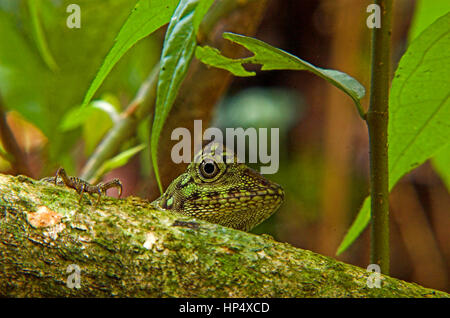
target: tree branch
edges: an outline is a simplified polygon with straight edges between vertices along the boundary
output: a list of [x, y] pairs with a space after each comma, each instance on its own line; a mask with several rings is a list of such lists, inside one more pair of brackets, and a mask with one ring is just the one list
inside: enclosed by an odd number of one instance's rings
[[[79, 205], [79, 196], [74, 190], [21, 176], [14, 177], [0, 175], [0, 296], [15, 297], [179, 297], [420, 297], [450, 297], [446, 293], [430, 289], [382, 275], [381, 288], [367, 288], [367, 278], [374, 274], [363, 269], [274, 240], [265, 236], [259, 236], [153, 209], [147, 201], [132, 197], [121, 200], [104, 197], [97, 208], [93, 208], [97, 198], [90, 198], [86, 195]], [[67, 284], [74, 272], [67, 272], [68, 268], [80, 268], [80, 288], [69, 288]]]

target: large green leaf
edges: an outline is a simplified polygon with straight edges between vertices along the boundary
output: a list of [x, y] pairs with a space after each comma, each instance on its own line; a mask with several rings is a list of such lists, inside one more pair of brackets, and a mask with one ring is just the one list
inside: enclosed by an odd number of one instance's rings
[[91, 84], [83, 100], [82, 106], [88, 104], [94, 94], [103, 82], [105, 78], [122, 56], [137, 42], [150, 34], [165, 24], [169, 22], [171, 16], [178, 2], [177, 0], [140, 0], [136, 5], [129, 17], [121, 29], [117, 37], [113, 46], [104, 60], [102, 65], [95, 78]]
[[410, 40], [414, 39], [419, 35], [430, 25], [440, 17], [444, 15], [450, 11], [450, 1], [446, 0], [417, 0], [414, 15], [409, 32], [408, 36]]
[[[450, 140], [450, 104], [449, 100], [450, 92], [450, 83], [447, 78], [450, 71], [450, 12], [435, 22], [413, 41], [401, 60], [392, 83], [389, 101], [389, 173], [390, 177], [389, 184], [390, 191], [401, 177], [433, 156], [446, 146]], [[338, 250], [338, 254], [344, 251], [358, 236], [367, 225], [369, 221], [370, 209], [370, 199], [367, 198], [357, 218], [366, 222], [355, 222], [351, 227], [340, 246]]]
[[160, 62], [160, 70], [157, 87], [157, 94], [154, 119], [151, 136], [151, 150], [153, 166], [156, 179], [161, 193], [163, 192], [162, 186], [157, 165], [157, 153], [160, 134], [174, 101], [179, 88], [186, 74], [196, 46], [196, 36], [201, 19], [209, 7], [213, 2], [209, 0], [181, 0], [175, 11], [167, 30]]
[[450, 83], [447, 78], [450, 73], [450, 12], [443, 17], [439, 19], [423, 32], [410, 46], [400, 61], [391, 89], [390, 100], [389, 147], [389, 155], [390, 189], [405, 174], [433, 156], [450, 141], [450, 103], [449, 99], [450, 93]]
[[262, 65], [261, 70], [305, 70], [313, 73], [326, 80], [346, 93], [353, 99], [361, 115], [363, 115], [360, 100], [365, 94], [365, 89], [359, 82], [350, 76], [340, 71], [317, 67], [299, 58], [280, 49], [274, 47], [262, 41], [249, 37], [232, 33], [224, 33], [223, 37], [235, 43], [242, 45], [255, 55], [247, 58], [235, 59], [231, 59], [221, 55], [219, 50], [206, 46], [196, 48], [196, 57], [204, 63], [219, 68], [225, 69], [237, 76], [253, 76], [256, 72], [249, 72], [244, 69], [243, 64], [253, 63]]

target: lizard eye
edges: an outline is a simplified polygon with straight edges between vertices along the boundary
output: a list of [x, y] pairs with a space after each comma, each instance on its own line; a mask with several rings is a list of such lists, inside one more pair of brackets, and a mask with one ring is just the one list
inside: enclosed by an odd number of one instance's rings
[[213, 160], [209, 159], [204, 159], [206, 160], [203, 160], [199, 167], [200, 173], [204, 178], [209, 179], [213, 178], [217, 175], [219, 171], [219, 167], [217, 165]]

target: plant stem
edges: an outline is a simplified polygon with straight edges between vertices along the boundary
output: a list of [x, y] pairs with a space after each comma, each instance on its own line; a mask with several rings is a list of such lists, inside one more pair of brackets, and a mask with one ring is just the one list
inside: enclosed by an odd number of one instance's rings
[[381, 9], [381, 28], [374, 28], [372, 38], [372, 62], [370, 100], [370, 104], [366, 120], [368, 126], [370, 149], [370, 178], [371, 200], [371, 263], [379, 265], [383, 274], [389, 274], [390, 251], [389, 244], [389, 193], [388, 182], [389, 178], [388, 169], [388, 107], [390, 76], [390, 46], [391, 30], [392, 0], [377, 0], [376, 3]]

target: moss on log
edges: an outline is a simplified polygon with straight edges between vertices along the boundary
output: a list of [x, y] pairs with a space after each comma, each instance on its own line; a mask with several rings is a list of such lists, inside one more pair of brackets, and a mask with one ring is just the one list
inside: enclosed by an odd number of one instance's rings
[[[98, 207], [94, 208], [96, 199], [85, 194], [80, 205], [78, 194], [73, 190], [21, 176], [15, 177], [0, 175], [0, 295], [11, 297], [46, 297], [50, 296], [99, 297], [449, 297], [446, 293], [426, 288], [386, 276], [382, 276], [381, 288], [368, 288], [367, 281], [370, 273], [364, 269], [354, 266], [262, 236], [255, 235], [209, 223], [155, 210], [147, 201], [132, 197], [120, 200], [103, 196]], [[68, 267], [74, 263], [80, 270], [79, 288], [69, 288], [74, 276]]]

